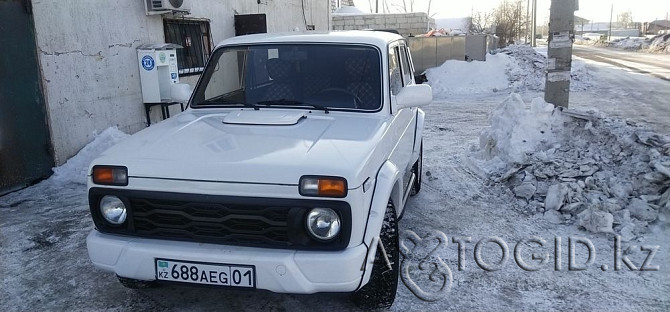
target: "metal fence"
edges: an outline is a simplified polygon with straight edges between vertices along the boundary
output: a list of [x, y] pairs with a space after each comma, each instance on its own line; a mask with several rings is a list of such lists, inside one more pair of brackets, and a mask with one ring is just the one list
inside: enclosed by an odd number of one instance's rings
[[469, 61], [473, 60], [482, 61], [486, 61], [486, 54], [492, 50], [497, 48], [498, 38], [490, 35], [470, 35], [466, 36], [451, 36], [429, 37], [412, 37], [408, 38], [411, 52], [415, 67], [416, 74], [421, 74], [428, 68], [440, 66], [447, 60], [454, 60]]
[[440, 66], [447, 60], [465, 60], [466, 40], [466, 36], [445, 36], [443, 37], [412, 37], [408, 38], [416, 73], [422, 73], [428, 68]]

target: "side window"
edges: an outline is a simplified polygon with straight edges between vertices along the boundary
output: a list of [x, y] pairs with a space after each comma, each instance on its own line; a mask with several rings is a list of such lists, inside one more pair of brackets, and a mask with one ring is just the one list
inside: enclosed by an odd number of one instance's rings
[[403, 76], [404, 86], [410, 84], [413, 78], [413, 74], [406, 50], [407, 49], [404, 45], [399, 47], [400, 51], [400, 55], [402, 71]]
[[399, 93], [403, 86], [402, 76], [401, 72], [400, 63], [398, 56], [398, 47], [394, 47], [389, 49], [389, 71], [390, 89], [392, 95], [396, 95]]
[[[408, 63], [410, 66], [412, 74], [414, 75], [415, 71], [415, 65], [414, 67], [411, 51], [409, 47], [406, 47], [407, 54], [406, 52], [406, 54]], [[414, 77], [411, 78], [414, 79]]]

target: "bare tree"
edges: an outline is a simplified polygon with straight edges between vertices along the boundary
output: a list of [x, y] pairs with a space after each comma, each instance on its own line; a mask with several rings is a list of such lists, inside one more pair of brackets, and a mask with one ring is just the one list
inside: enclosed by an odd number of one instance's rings
[[414, 4], [415, 0], [401, 0], [399, 1], [395, 1], [390, 5], [395, 8], [396, 8], [398, 12], [403, 13], [409, 13], [414, 12]]
[[628, 28], [633, 22], [632, 12], [630, 10], [628, 11], [617, 14], [617, 23], [619, 27]]
[[479, 11], [472, 14], [471, 19], [469, 30], [470, 34], [480, 34], [489, 33], [493, 19], [493, 13], [481, 12]]
[[520, 38], [520, 34], [526, 31], [526, 24], [525, 19], [526, 17], [524, 13], [525, 10], [524, 1], [520, 0], [513, 1], [505, 1], [498, 6], [492, 13], [493, 24], [496, 28], [495, 33], [500, 39], [499, 41], [501, 46], [505, 46], [509, 43], [513, 43], [516, 39]]

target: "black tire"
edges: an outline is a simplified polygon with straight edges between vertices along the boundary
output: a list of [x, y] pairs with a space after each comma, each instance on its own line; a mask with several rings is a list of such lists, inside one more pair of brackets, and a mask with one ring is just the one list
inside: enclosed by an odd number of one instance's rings
[[369, 282], [353, 294], [354, 303], [359, 307], [366, 310], [377, 309], [387, 309], [391, 307], [395, 299], [397, 290], [399, 274], [399, 241], [398, 224], [395, 209], [393, 203], [389, 201], [386, 210], [385, 217], [380, 234], [380, 242], [384, 247], [391, 265], [390, 271], [380, 249], [377, 250]]
[[124, 287], [132, 289], [140, 289], [155, 288], [160, 286], [160, 284], [155, 281], [149, 281], [139, 280], [121, 277], [117, 275], [117, 277], [119, 281]]
[[421, 141], [419, 158], [418, 159], [414, 165], [412, 170], [415, 175], [415, 180], [412, 186], [412, 191], [410, 192], [410, 196], [413, 196], [419, 193], [421, 189], [421, 185], [423, 173], [423, 160], [422, 162], [423, 154], [423, 140]]

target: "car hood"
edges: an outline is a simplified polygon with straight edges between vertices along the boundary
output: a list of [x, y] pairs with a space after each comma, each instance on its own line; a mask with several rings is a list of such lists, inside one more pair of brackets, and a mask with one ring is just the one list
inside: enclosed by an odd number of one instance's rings
[[301, 175], [321, 175], [340, 176], [348, 179], [350, 188], [358, 187], [366, 177], [357, 177], [371, 157], [375, 145], [386, 130], [387, 122], [379, 116], [365, 113], [335, 112], [325, 113], [321, 111], [262, 109], [258, 110], [189, 109], [181, 114], [141, 131], [106, 151], [90, 165], [126, 165], [130, 177], [139, 177], [206, 181], [297, 185]]

